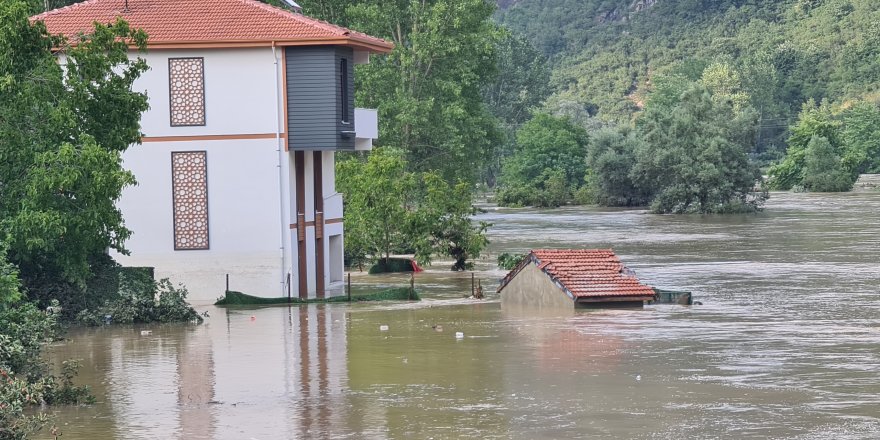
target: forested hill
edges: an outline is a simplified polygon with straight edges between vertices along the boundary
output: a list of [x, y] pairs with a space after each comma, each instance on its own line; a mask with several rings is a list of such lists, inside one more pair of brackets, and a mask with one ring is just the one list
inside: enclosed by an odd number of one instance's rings
[[828, 100], [845, 106], [848, 100], [878, 101], [880, 78], [880, 1], [870, 0], [498, 0], [497, 20], [526, 38], [552, 60], [554, 93], [548, 102], [550, 108], [576, 104], [605, 120], [626, 121], [640, 109], [656, 80], [665, 76], [679, 76], [694, 80], [699, 79], [706, 66], [719, 62], [729, 66], [768, 128], [789, 124], [807, 99]]

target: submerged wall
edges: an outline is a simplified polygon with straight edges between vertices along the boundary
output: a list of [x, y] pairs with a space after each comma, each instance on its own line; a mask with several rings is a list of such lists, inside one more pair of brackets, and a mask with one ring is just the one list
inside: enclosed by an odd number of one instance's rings
[[547, 274], [542, 271], [533, 263], [529, 263], [526, 267], [521, 270], [501, 291], [502, 306], [507, 305], [544, 308], [566, 308], [570, 309], [574, 307], [574, 301], [563, 290], [556, 286]]

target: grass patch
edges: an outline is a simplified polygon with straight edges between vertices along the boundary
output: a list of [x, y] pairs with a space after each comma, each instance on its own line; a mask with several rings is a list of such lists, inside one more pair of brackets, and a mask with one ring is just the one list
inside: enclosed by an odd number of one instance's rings
[[[225, 296], [217, 300], [213, 305], [224, 306], [247, 305], [275, 305], [280, 304], [341, 303], [348, 302], [348, 297], [343, 295], [335, 297], [319, 299], [306, 299], [281, 297], [271, 298], [265, 298], [257, 297], [234, 291], [228, 291]], [[352, 295], [351, 302], [377, 301], [408, 301], [406, 300], [418, 301], [421, 299], [417, 291], [410, 292], [409, 288], [404, 287], [389, 289], [369, 294], [357, 295]]]

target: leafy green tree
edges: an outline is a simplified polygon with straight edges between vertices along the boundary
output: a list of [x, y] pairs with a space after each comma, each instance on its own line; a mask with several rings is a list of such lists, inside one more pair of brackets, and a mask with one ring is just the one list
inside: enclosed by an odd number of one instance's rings
[[373, 58], [368, 65], [358, 66], [357, 79], [358, 84], [357, 101], [359, 105], [378, 108], [380, 116], [380, 145], [404, 149], [409, 169], [416, 171], [437, 171], [449, 182], [461, 181], [476, 183], [501, 136], [497, 122], [483, 103], [482, 91], [493, 79], [496, 73], [496, 42], [500, 34], [490, 19], [495, 6], [484, 0], [433, 0], [421, 1], [399, 0], [317, 0], [303, 3], [305, 12], [393, 42], [396, 46], [390, 54]]
[[415, 216], [420, 220], [414, 225], [413, 238], [417, 248], [417, 255], [438, 255], [451, 256], [454, 260], [452, 270], [459, 271], [472, 268], [471, 260], [479, 256], [488, 243], [485, 233], [489, 226], [487, 222], [480, 222], [474, 226], [472, 216], [477, 212], [471, 201], [471, 189], [467, 183], [462, 182], [452, 185], [435, 173], [423, 173], [424, 197]]
[[635, 131], [625, 126], [617, 128], [605, 128], [592, 134], [587, 157], [587, 164], [589, 168], [587, 182], [593, 202], [605, 206], [644, 206], [650, 201], [651, 192], [638, 187], [631, 176], [632, 168], [636, 161], [636, 152], [645, 150], [644, 142]]
[[855, 181], [853, 174], [847, 171], [841, 162], [840, 158], [836, 153], [834, 148], [828, 140], [823, 137], [816, 135], [810, 141], [804, 153], [804, 172], [803, 185], [808, 190], [818, 192], [845, 192], [851, 189]]
[[566, 118], [560, 118], [545, 114], [538, 114], [517, 131], [517, 142], [515, 154], [505, 161], [502, 174], [501, 187], [498, 194], [499, 202], [506, 205], [522, 205], [557, 206], [571, 200], [570, 192], [583, 185], [586, 168], [585, 160], [588, 137], [584, 129], [574, 125]]
[[636, 152], [637, 160], [630, 174], [639, 188], [649, 188], [653, 191], [652, 211], [659, 213], [683, 213], [687, 212], [718, 213], [737, 211], [752, 211], [759, 209], [764, 200], [764, 195], [753, 191], [760, 174], [748, 158], [755, 121], [752, 112], [735, 112], [730, 103], [716, 101], [705, 87], [695, 84], [683, 94], [679, 103], [671, 109], [650, 106], [638, 121], [638, 127], [645, 141]]
[[502, 27], [500, 38], [497, 43], [497, 67], [498, 75], [492, 83], [485, 86], [483, 90], [483, 99], [491, 113], [500, 121], [502, 137], [495, 146], [494, 151], [487, 163], [485, 179], [489, 186], [495, 186], [496, 180], [504, 161], [514, 153], [516, 144], [515, 135], [517, 129], [530, 118], [533, 113], [550, 93], [549, 70], [546, 58], [535, 49], [528, 41]]
[[820, 106], [811, 100], [803, 105], [797, 121], [790, 129], [787, 154], [782, 162], [770, 168], [768, 172], [770, 178], [769, 185], [772, 189], [788, 190], [797, 185], [801, 185], [805, 176], [804, 168], [805, 164], [805, 152], [810, 141], [815, 137], [824, 138], [832, 147], [836, 151], [841, 148], [841, 122], [834, 116], [831, 106], [828, 102], [823, 102]]
[[468, 266], [468, 260], [479, 256], [486, 243], [485, 231], [488, 225], [483, 223], [473, 225], [471, 218], [474, 214], [470, 185], [463, 182], [451, 185], [437, 173], [428, 172], [420, 173], [407, 171], [403, 151], [382, 147], [372, 152], [366, 159], [354, 157], [339, 161], [337, 165], [337, 188], [345, 194], [346, 250], [348, 261], [367, 261], [370, 257], [374, 259], [387, 258], [393, 253], [414, 253], [420, 264], [428, 264], [435, 255], [452, 256], [455, 260], [454, 269], [460, 270]]
[[[80, 36], [75, 47], [47, 34], [42, 22], [29, 22], [27, 4], [17, 1], [0, 3], [0, 137], [3, 141], [0, 157], [0, 226], [8, 233], [9, 259], [18, 265], [26, 281], [36, 274], [52, 272], [66, 280], [82, 285], [90, 275], [89, 258], [110, 248], [125, 253], [124, 240], [130, 235], [115, 204], [123, 188], [134, 183], [134, 177], [121, 167], [120, 152], [140, 140], [139, 123], [141, 113], [148, 108], [146, 95], [131, 91], [132, 84], [148, 67], [143, 59], [128, 59], [128, 45], [145, 49], [146, 35], [120, 20], [111, 25], [96, 24], [91, 34]], [[52, 50], [60, 47], [62, 56], [60, 64]]]
[[416, 176], [406, 170], [406, 164], [401, 151], [384, 147], [372, 151], [365, 161], [355, 158], [339, 161], [337, 165], [337, 187], [345, 196], [346, 252], [350, 259], [363, 260], [368, 256], [388, 258], [393, 253], [405, 248], [410, 243], [408, 231], [409, 215], [415, 204], [414, 193], [417, 186]]
[[846, 111], [843, 117], [843, 124], [842, 141], [845, 151], [842, 158], [844, 167], [855, 173], [880, 173], [880, 106], [862, 101]]

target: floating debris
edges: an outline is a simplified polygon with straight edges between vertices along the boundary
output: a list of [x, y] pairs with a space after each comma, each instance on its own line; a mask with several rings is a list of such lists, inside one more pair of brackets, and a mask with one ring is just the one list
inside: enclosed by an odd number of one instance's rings
[[463, 339], [464, 337], [464, 333], [462, 332], [456, 332], [455, 334], [455, 338], [458, 339]]
[[380, 331], [387, 331], [389, 330], [389, 326], [387, 325], [380, 325], [379, 328]]

